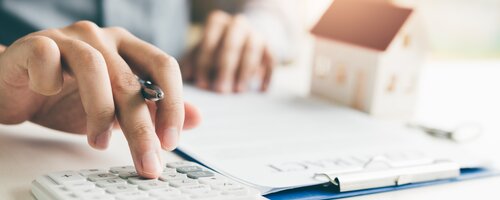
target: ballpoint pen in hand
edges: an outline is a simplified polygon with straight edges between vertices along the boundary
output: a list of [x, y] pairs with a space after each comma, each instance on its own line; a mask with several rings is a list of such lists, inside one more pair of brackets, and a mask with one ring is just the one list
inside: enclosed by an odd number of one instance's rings
[[138, 77], [137, 78], [138, 80], [141, 85], [141, 93], [145, 99], [147, 99], [153, 101], [158, 101], [163, 99], [164, 97], [164, 93], [159, 86], [158, 86], [154, 84], [150, 81], [143, 80]]

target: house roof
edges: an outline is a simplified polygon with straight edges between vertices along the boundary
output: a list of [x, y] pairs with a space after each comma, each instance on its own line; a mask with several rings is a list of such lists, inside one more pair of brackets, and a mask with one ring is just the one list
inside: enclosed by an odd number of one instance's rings
[[412, 12], [412, 9], [397, 7], [385, 1], [379, 0], [335, 0], [312, 30], [312, 33], [317, 36], [370, 48], [381, 51], [385, 51], [392, 41], [396, 36], [403, 25]]

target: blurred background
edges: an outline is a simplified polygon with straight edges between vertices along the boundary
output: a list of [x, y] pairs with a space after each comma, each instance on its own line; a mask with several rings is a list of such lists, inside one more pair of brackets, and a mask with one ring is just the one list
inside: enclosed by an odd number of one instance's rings
[[[500, 59], [500, 1], [496, 0], [390, 0], [386, 0], [398, 5], [414, 8], [418, 13], [429, 37], [430, 47], [429, 51], [433, 57], [444, 58], [467, 59]], [[305, 0], [301, 0], [302, 6], [306, 11], [302, 16], [304, 28], [309, 29], [314, 25], [322, 14], [333, 1], [331, 0], [317, 0], [311, 1]]]
[[[453, 130], [464, 124], [472, 123], [481, 126], [483, 134], [479, 141], [467, 144], [472, 149], [486, 149], [478, 146], [492, 144], [500, 133], [500, 89], [500, 0], [392, 0], [391, 2], [400, 6], [414, 8], [422, 24], [428, 39], [427, 56], [426, 60], [421, 68], [418, 89], [416, 111], [411, 121], [447, 130]], [[300, 59], [290, 66], [296, 69], [278, 69], [274, 83], [280, 85], [292, 91], [301, 91], [302, 94], [307, 95], [310, 89], [310, 68], [312, 64], [311, 57], [314, 38], [310, 33], [311, 28], [315, 25], [324, 12], [333, 1], [329, 0], [300, 0], [297, 13], [300, 17], [303, 32]], [[484, 153], [491, 154], [499, 150], [487, 148]], [[297, 78], [293, 79], [287, 78], [295, 73]], [[296, 84], [300, 81], [304, 84]], [[302, 70], [300, 66], [305, 66]]]

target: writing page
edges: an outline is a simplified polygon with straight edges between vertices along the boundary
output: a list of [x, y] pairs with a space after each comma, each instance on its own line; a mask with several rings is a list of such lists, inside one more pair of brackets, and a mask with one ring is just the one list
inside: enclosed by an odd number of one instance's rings
[[224, 174], [238, 179], [258, 188], [265, 193], [302, 186], [326, 182], [312, 177], [317, 173], [361, 166], [371, 158], [381, 155], [396, 159], [420, 159], [430, 155], [434, 158], [456, 159], [464, 165], [477, 165], [478, 163], [456, 155], [460, 151], [450, 142], [433, 140], [419, 132], [408, 130], [404, 126], [374, 119], [360, 112], [312, 99], [292, 96], [272, 94], [247, 94], [223, 96], [187, 87], [185, 93], [186, 99], [200, 108], [203, 116], [203, 123], [194, 130], [184, 132], [181, 138], [180, 150], [197, 160]]

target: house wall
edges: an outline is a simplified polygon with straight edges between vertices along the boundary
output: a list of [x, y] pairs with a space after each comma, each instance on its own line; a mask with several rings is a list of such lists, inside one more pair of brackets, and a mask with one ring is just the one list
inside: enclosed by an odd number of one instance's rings
[[323, 38], [317, 37], [315, 44], [315, 52], [313, 57], [314, 63], [312, 75], [311, 92], [314, 95], [323, 97], [338, 103], [368, 112], [371, 108], [372, 97], [374, 86], [376, 68], [379, 61], [380, 52]]
[[387, 117], [408, 118], [412, 116], [417, 96], [416, 96], [420, 67], [425, 58], [425, 40], [422, 33], [418, 32], [418, 23], [416, 23], [416, 19], [412, 16], [398, 34], [389, 47], [381, 56], [379, 62], [379, 68], [377, 68], [375, 85], [374, 89], [373, 104], [370, 111], [373, 115]]

